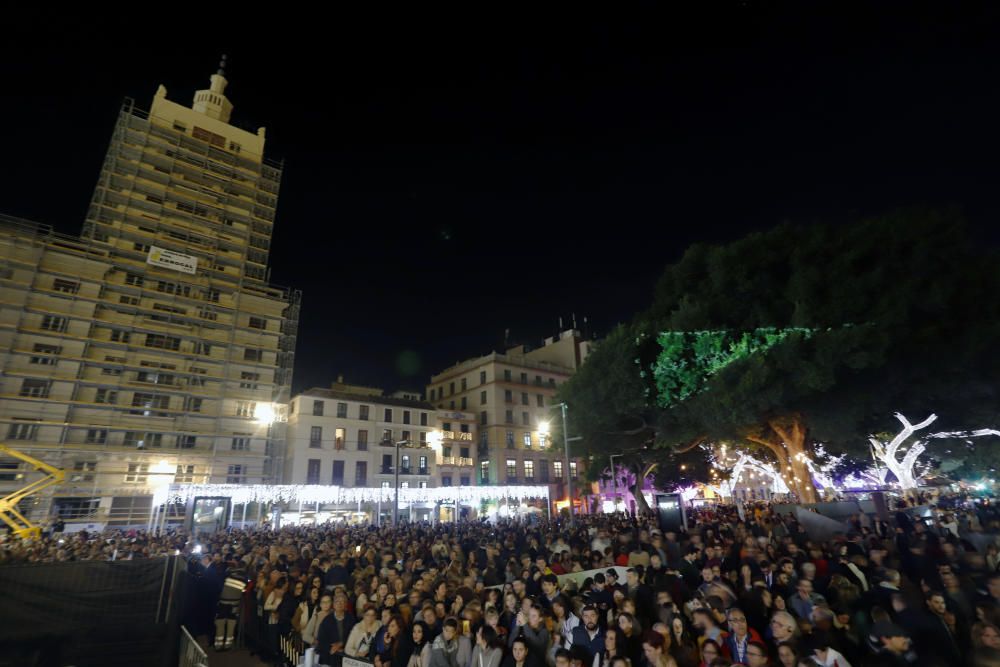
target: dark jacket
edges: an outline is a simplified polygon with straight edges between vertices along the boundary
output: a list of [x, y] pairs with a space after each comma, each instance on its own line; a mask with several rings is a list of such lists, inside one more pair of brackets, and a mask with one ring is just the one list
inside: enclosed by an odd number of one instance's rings
[[582, 623], [572, 629], [572, 647], [580, 647], [586, 650], [588, 660], [583, 664], [588, 667], [593, 663], [594, 655], [605, 651], [605, 638], [604, 631], [599, 627], [595, 637], [592, 640], [586, 628]]
[[330, 653], [331, 645], [337, 643], [346, 643], [352, 629], [356, 622], [354, 617], [350, 613], [346, 613], [342, 622], [342, 631], [338, 633], [338, 625], [334, 614], [330, 613], [322, 622], [317, 633], [317, 648], [320, 655], [320, 662], [329, 665], [340, 665], [340, 656], [335, 656]]

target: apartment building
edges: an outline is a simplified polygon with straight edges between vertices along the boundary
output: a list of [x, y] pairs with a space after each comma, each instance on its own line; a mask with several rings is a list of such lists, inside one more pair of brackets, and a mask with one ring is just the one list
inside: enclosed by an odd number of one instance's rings
[[541, 347], [531, 350], [522, 346], [464, 361], [433, 376], [427, 387], [428, 401], [442, 411], [460, 410], [474, 413], [477, 432], [475, 454], [476, 479], [478, 484], [549, 484], [551, 499], [561, 499], [566, 497], [565, 480], [568, 475], [579, 479], [582, 463], [571, 457], [567, 471], [562, 441], [553, 444], [545, 426], [561, 417], [554, 400], [558, 387], [571, 377], [587, 356], [591, 345], [577, 330], [569, 330], [545, 340]]
[[[283, 417], [289, 398], [300, 297], [298, 291], [269, 285], [267, 265], [282, 167], [264, 156], [265, 129], [251, 133], [229, 124], [232, 106], [225, 95], [226, 79], [221, 68], [188, 107], [167, 99], [167, 90], [160, 86], [147, 112], [128, 99], [119, 114], [80, 238], [58, 234], [44, 226], [10, 218], [0, 218], [0, 422], [6, 444], [67, 470], [67, 482], [23, 507], [36, 520], [49, 515], [98, 524], [143, 525], [149, 517], [153, 490], [168, 483], [269, 483], [281, 480], [284, 457]], [[0, 494], [31, 480], [32, 473], [13, 460], [0, 461]]]

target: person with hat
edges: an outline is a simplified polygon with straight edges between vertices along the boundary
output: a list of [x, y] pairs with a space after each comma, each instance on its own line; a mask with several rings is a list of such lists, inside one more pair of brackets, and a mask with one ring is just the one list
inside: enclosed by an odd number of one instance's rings
[[915, 657], [910, 650], [911, 640], [908, 632], [899, 626], [889, 621], [878, 621], [872, 629], [872, 636], [877, 642], [879, 649], [877, 653], [867, 657], [863, 663], [865, 667], [908, 667], [915, 662]]

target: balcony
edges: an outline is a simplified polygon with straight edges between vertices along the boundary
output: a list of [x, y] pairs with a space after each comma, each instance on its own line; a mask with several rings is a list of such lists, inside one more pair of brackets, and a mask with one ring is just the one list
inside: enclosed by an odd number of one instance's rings
[[428, 475], [429, 473], [429, 468], [425, 467], [424, 467], [416, 469], [418, 470], [416, 474], [421, 475]]
[[475, 461], [471, 458], [463, 457], [441, 457], [439, 460], [439, 465], [464, 466], [473, 466]]
[[394, 470], [393, 466], [387, 466], [383, 465], [380, 469], [380, 474], [393, 474]]

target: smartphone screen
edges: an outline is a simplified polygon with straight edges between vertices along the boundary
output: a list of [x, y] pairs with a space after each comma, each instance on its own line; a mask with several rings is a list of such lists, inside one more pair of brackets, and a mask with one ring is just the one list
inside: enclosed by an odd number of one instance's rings
[[467, 634], [466, 635], [470, 634], [471, 630], [470, 621], [466, 619], [462, 621], [462, 628], [463, 634]]

